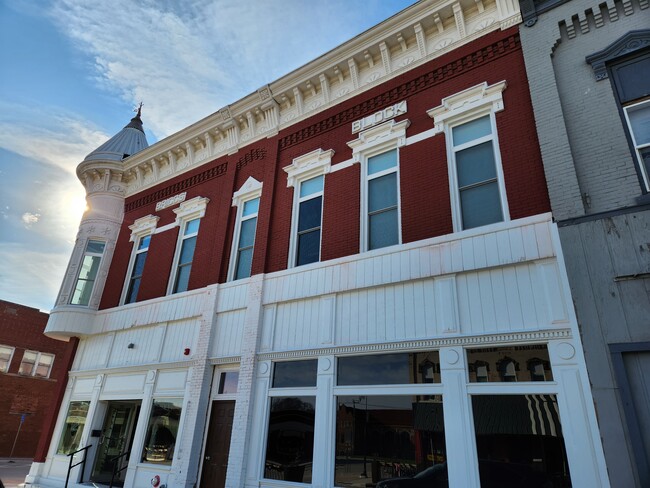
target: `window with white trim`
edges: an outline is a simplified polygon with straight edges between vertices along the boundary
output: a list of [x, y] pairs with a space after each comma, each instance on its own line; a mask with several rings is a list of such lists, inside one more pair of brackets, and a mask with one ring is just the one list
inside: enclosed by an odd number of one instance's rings
[[262, 183], [251, 177], [249, 177], [240, 190], [233, 195], [233, 206], [237, 206], [237, 215], [229, 268], [228, 280], [236, 280], [251, 277], [256, 229], [261, 195]]
[[331, 161], [334, 151], [318, 149], [293, 160], [292, 164], [283, 169], [288, 174], [287, 187], [294, 187], [294, 195], [288, 268], [320, 261], [322, 218], [324, 191], [324, 175], [330, 172]]
[[203, 197], [196, 197], [182, 203], [178, 207], [172, 211], [177, 215], [175, 223], [180, 227], [180, 230], [169, 285], [168, 294], [178, 293], [187, 291], [189, 286], [189, 281], [198, 235], [200, 220], [205, 214], [206, 206], [210, 199]]
[[646, 49], [625, 58], [612, 62], [609, 67], [612, 75], [612, 80], [617, 100], [622, 110], [627, 127], [630, 143], [644, 189], [646, 192], [650, 191], [650, 78], [650, 50]]
[[295, 252], [294, 265], [298, 266], [320, 261], [320, 250], [321, 236], [324, 177], [322, 175], [302, 182], [299, 185], [297, 206], [296, 210], [295, 247]]
[[200, 219], [194, 219], [184, 223], [180, 244], [180, 249], [176, 266], [173, 289], [172, 287], [172, 293], [176, 293], [183, 292], [188, 290], [189, 280], [199, 227]]
[[492, 114], [487, 114], [471, 121], [451, 127], [451, 137], [450, 146], [456, 180], [457, 199], [461, 228], [468, 229], [503, 221], [503, 211], [497, 171]]
[[151, 236], [155, 231], [159, 217], [151, 215], [146, 216], [135, 220], [134, 224], [128, 227], [132, 232], [130, 239], [134, 244], [133, 250], [130, 260], [122, 295], [121, 304], [127, 304], [136, 302], [145, 264], [147, 258]]
[[406, 144], [406, 130], [411, 123], [407, 120], [396, 122], [392, 120], [361, 132], [358, 139], [347, 143], [353, 150], [353, 160], [361, 164], [361, 200], [360, 251], [377, 249], [401, 243], [400, 187], [399, 180], [399, 147]]
[[506, 81], [489, 86], [485, 82], [443, 99], [441, 105], [427, 112], [434, 120], [436, 133], [444, 132], [446, 137], [449, 171], [450, 191], [454, 229], [458, 231], [509, 220], [509, 213], [503, 175], [496, 126], [495, 112], [503, 110], [502, 93], [506, 86]]
[[87, 306], [90, 300], [101, 262], [105, 247], [105, 242], [96, 240], [88, 240], [80, 269], [71, 298], [70, 304], [77, 305]]
[[135, 252], [128, 284], [126, 296], [124, 302], [126, 304], [132, 303], [136, 301], [139, 288], [143, 273], [144, 267], [148, 252], [151, 236], [150, 235], [139, 238]]
[[10, 346], [0, 345], [0, 373], [6, 373], [8, 372], [15, 348]]
[[34, 351], [26, 350], [23, 355], [19, 369], [18, 374], [37, 377], [48, 378], [50, 374], [55, 356], [51, 354]]

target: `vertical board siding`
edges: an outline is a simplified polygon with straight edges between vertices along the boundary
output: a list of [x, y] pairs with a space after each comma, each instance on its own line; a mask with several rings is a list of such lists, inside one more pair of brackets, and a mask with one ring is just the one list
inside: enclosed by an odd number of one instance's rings
[[[319, 345], [319, 330], [322, 324], [321, 315], [321, 299], [310, 299], [279, 304], [276, 311], [273, 344], [273, 349], [292, 350], [305, 347], [313, 347]], [[265, 328], [271, 324], [264, 324]]]
[[196, 350], [200, 325], [200, 319], [190, 319], [167, 324], [164, 336], [164, 341], [161, 353], [161, 362], [170, 362], [183, 361], [191, 358], [184, 355], [184, 349], [189, 347], [191, 351]]
[[237, 311], [218, 313], [216, 322], [216, 329], [210, 349], [209, 355], [213, 358], [235, 356], [241, 354], [242, 336], [244, 325], [245, 309], [235, 310]]
[[[108, 367], [119, 367], [157, 362], [164, 335], [164, 326], [156, 326], [154, 327], [141, 327], [126, 331], [121, 331], [116, 333], [108, 364]], [[128, 348], [128, 344], [133, 344], [133, 348]]]
[[78, 352], [78, 363], [75, 367], [76, 370], [85, 370], [101, 368], [105, 367], [108, 361], [108, 357], [111, 350], [111, 345], [113, 338], [113, 334], [104, 334], [102, 335], [93, 336], [82, 341], [82, 350]]
[[98, 312], [94, 319], [93, 330], [97, 333], [115, 331], [132, 327], [182, 320], [186, 318], [199, 316], [204, 308], [207, 295], [204, 290], [169, 296], [159, 299]]
[[[274, 274], [266, 278], [263, 299], [264, 304], [293, 301], [325, 294], [346, 292], [361, 288], [379, 287], [390, 284], [449, 274], [478, 270], [488, 267], [505, 266], [538, 259], [555, 257], [551, 236], [551, 221], [537, 221], [526, 224], [514, 224], [510, 222], [497, 225], [498, 229], [481, 234], [458, 238], [432, 239], [436, 243], [407, 248], [397, 248], [392, 252], [388, 249], [370, 256], [362, 254], [331, 264], [324, 263], [320, 266], [306, 269], [296, 268]], [[223, 296], [218, 310], [226, 309], [221, 305]]]

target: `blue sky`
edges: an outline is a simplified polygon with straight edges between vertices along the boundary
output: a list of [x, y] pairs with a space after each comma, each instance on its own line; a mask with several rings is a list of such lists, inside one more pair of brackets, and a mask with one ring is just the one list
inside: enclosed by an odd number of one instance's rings
[[413, 0], [172, 0], [113, 0], [105, 3], [94, 0], [0, 0], [0, 199], [0, 298], [49, 311], [53, 305], [66, 267], [84, 206], [84, 192], [74, 173], [77, 164], [90, 152], [128, 123], [139, 100], [144, 102], [143, 120], [150, 145], [275, 80], [414, 3]]

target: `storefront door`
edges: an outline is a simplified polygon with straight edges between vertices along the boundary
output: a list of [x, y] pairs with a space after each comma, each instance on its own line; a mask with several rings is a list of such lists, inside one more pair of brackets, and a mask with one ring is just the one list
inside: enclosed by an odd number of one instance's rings
[[[131, 447], [135, 430], [135, 425], [140, 407], [139, 402], [110, 402], [108, 407], [91, 477], [91, 481], [106, 483], [110, 483], [114, 468], [118, 470], [128, 464], [128, 453]], [[114, 485], [123, 486], [125, 470], [115, 475]]]
[[201, 487], [210, 488], [224, 488], [225, 484], [228, 462], [235, 401], [213, 401], [207, 440], [204, 455], [203, 466], [201, 480]]

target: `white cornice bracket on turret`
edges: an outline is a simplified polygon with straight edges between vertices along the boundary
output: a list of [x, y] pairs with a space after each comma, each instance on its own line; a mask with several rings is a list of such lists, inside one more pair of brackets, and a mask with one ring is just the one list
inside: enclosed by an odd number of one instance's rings
[[379, 46], [380, 48], [382, 63], [384, 68], [385, 74], [391, 74], [391, 54], [389, 48], [385, 42], [381, 42]]

